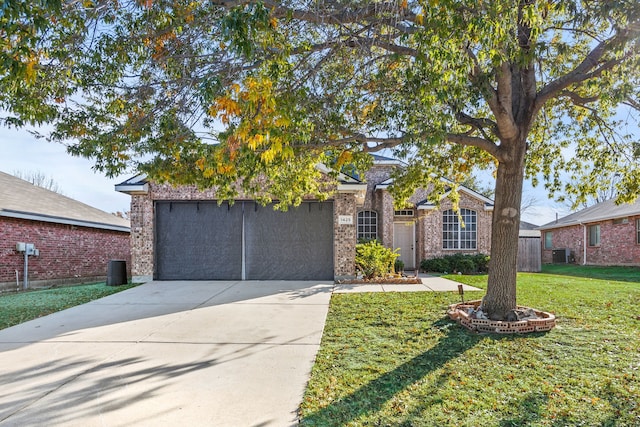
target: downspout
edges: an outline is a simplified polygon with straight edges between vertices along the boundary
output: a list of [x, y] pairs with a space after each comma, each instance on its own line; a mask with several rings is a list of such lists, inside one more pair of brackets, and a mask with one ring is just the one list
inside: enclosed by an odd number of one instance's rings
[[580, 223], [583, 227], [583, 265], [587, 265], [587, 228], [586, 224]]

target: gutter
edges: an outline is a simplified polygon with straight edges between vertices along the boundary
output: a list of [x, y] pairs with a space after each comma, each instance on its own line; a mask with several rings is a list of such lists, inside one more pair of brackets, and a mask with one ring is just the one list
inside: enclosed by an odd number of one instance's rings
[[5, 217], [52, 223], [77, 226], [100, 229], [124, 232], [130, 232], [130, 227], [123, 226], [98, 222], [87, 221], [61, 217], [52, 216], [41, 214], [4, 210], [0, 210], [0, 216]]

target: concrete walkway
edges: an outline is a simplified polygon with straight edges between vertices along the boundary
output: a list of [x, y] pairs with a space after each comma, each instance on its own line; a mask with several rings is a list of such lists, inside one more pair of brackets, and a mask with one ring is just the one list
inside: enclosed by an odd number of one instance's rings
[[[319, 346], [333, 288], [333, 283], [264, 281], [258, 282], [172, 282], [151, 282], [117, 294], [0, 331], [0, 426], [249, 426], [289, 426], [297, 424], [297, 412]], [[422, 285], [337, 286], [335, 292], [457, 290], [457, 283], [438, 278], [427, 278]]]
[[[334, 293], [347, 293], [370, 292], [419, 292], [424, 291], [447, 292], [458, 292], [458, 286], [460, 283], [444, 278], [433, 276], [420, 276], [422, 284], [348, 284], [336, 285], [334, 289]], [[470, 291], [481, 291], [481, 289], [471, 286], [463, 284], [463, 289], [465, 292]]]

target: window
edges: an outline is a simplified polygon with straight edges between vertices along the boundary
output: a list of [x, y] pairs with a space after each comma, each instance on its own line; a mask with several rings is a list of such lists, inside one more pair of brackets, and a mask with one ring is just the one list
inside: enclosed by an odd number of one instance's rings
[[553, 247], [553, 232], [549, 231], [545, 232], [544, 248], [547, 249], [552, 249]]
[[414, 215], [414, 211], [411, 209], [407, 209], [405, 210], [395, 210], [394, 212], [394, 216], [405, 217], [413, 217]]
[[600, 244], [600, 225], [594, 225], [588, 227], [589, 239], [589, 246], [599, 246]]
[[640, 218], [638, 219], [636, 219], [636, 224], [637, 240], [637, 244], [640, 244]]
[[477, 216], [475, 211], [467, 209], [460, 209], [461, 223], [458, 213], [453, 210], [448, 210], [443, 212], [443, 249], [476, 249], [477, 233]]
[[613, 224], [615, 225], [628, 224], [628, 217], [624, 217], [626, 218], [618, 218], [613, 220]]
[[358, 240], [372, 240], [377, 239], [377, 213], [374, 211], [360, 211], [357, 216], [357, 236]]

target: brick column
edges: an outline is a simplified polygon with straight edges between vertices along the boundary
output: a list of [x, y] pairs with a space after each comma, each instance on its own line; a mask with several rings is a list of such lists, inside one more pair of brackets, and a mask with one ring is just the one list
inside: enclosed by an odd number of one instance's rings
[[153, 254], [154, 246], [154, 221], [153, 202], [150, 195], [132, 195], [131, 200], [131, 269], [133, 282], [145, 282], [153, 280], [154, 266], [154, 258]]
[[[356, 234], [356, 227], [357, 219], [355, 214], [356, 210], [356, 202], [355, 195], [350, 193], [340, 193], [336, 195], [334, 202], [334, 276], [336, 280], [351, 278], [355, 278], [355, 256]], [[353, 220], [351, 224], [339, 224], [339, 215], [351, 216]]]

